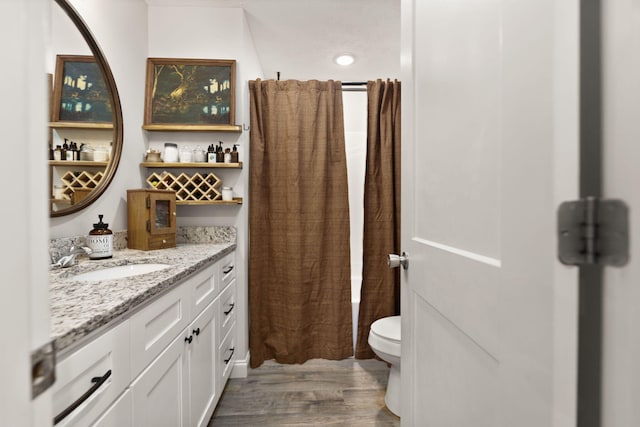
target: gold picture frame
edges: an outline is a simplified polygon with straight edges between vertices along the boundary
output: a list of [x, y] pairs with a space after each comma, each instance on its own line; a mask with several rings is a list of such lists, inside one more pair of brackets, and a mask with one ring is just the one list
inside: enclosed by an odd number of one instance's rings
[[110, 100], [110, 94], [101, 71], [93, 55], [57, 55], [55, 71], [53, 78], [53, 92], [51, 105], [52, 109], [51, 122], [92, 123], [113, 123], [113, 112]]
[[145, 109], [143, 129], [166, 131], [236, 131], [238, 127], [235, 123], [235, 60], [211, 59], [147, 58], [145, 97]]

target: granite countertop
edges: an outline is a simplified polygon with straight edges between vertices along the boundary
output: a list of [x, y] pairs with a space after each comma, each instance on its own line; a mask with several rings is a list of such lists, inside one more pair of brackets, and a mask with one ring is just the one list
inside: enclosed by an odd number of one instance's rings
[[[68, 268], [50, 270], [50, 305], [52, 325], [51, 337], [58, 353], [64, 350], [93, 332], [181, 282], [193, 273], [231, 253], [236, 247], [235, 242], [215, 243], [180, 243], [174, 248], [146, 251], [128, 249], [114, 250], [112, 258], [103, 260], [90, 260], [86, 257], [79, 258], [78, 264]], [[171, 266], [161, 270], [125, 278], [100, 281], [82, 282], [71, 278], [77, 274], [114, 266], [142, 263], [163, 263]]]

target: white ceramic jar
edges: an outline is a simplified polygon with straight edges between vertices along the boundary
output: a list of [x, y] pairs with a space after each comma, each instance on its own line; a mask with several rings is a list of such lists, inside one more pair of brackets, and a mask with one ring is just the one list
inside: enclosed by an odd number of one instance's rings
[[177, 144], [175, 143], [165, 143], [164, 145], [163, 160], [164, 162], [173, 163], [178, 162], [179, 157]]

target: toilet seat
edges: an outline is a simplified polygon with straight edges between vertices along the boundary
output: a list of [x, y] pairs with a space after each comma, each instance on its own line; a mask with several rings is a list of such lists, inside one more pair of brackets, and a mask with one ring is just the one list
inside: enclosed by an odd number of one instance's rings
[[371, 347], [393, 356], [400, 357], [401, 353], [401, 316], [392, 316], [383, 318], [377, 320], [371, 324], [369, 337], [368, 340]]

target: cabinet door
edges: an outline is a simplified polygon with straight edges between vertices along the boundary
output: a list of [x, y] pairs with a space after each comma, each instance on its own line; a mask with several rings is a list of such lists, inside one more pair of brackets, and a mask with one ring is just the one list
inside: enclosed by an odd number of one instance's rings
[[215, 362], [217, 344], [216, 335], [216, 305], [214, 301], [193, 321], [188, 330], [192, 337], [192, 341], [188, 347], [188, 355], [190, 390], [190, 426], [207, 426], [218, 399], [215, 377], [216, 371], [216, 360]]
[[218, 360], [217, 364], [218, 368], [217, 377], [217, 388], [218, 394], [221, 394], [230, 375], [236, 357], [235, 354], [235, 323], [232, 324], [228, 333], [218, 348]]
[[178, 286], [131, 317], [131, 347], [132, 371], [133, 377], [137, 376], [180, 332], [184, 330], [190, 321], [189, 309], [188, 286]]
[[150, 224], [149, 231], [151, 235], [157, 235], [176, 234], [176, 198], [175, 193], [167, 192], [149, 191]]
[[220, 314], [220, 323], [219, 336], [221, 339], [227, 336], [232, 326], [235, 322], [236, 316], [236, 284], [235, 279], [224, 289], [219, 298], [219, 307], [218, 311]]
[[92, 427], [132, 427], [132, 399], [130, 390], [126, 390], [113, 404], [104, 414], [102, 414]]
[[171, 427], [185, 427], [189, 426], [188, 413], [188, 377], [186, 350], [187, 343], [184, 339], [188, 336], [185, 329], [142, 373], [131, 385], [133, 409], [133, 426]]

